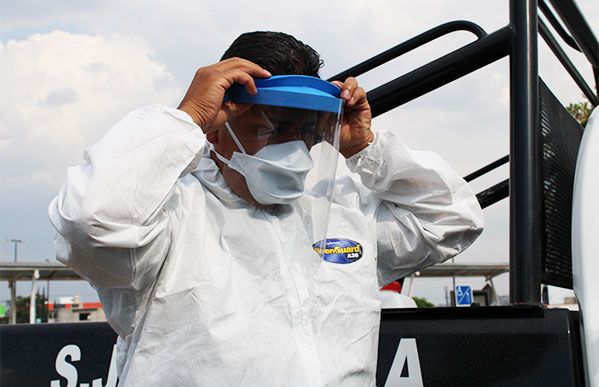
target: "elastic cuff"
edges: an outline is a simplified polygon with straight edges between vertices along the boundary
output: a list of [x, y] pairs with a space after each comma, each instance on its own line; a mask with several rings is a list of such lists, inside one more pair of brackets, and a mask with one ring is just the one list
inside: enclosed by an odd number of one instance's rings
[[182, 110], [174, 108], [169, 107], [165, 107], [164, 111], [176, 118], [187, 123], [199, 128], [200, 127], [196, 124], [188, 113]]
[[363, 164], [367, 160], [375, 162], [381, 158], [382, 151], [378, 133], [374, 131], [374, 136], [372, 141], [366, 148], [350, 157], [346, 159], [346, 165], [352, 172], [356, 172], [356, 168], [357, 168], [359, 164]]

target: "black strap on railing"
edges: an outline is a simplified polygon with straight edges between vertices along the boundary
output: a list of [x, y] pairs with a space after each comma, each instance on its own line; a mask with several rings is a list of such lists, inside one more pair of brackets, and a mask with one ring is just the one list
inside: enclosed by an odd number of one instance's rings
[[538, 4], [539, 7], [542, 12], [551, 25], [563, 40], [568, 45], [572, 48], [580, 52], [581, 51], [573, 37], [565, 30], [554, 14], [550, 9], [544, 0], [540, 0]]

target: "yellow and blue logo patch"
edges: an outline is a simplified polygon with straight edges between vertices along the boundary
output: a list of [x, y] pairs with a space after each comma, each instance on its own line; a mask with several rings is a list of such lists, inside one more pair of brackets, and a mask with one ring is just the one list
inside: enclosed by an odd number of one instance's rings
[[328, 238], [328, 239], [315, 242], [312, 246], [315, 252], [320, 255], [322, 254], [324, 260], [333, 263], [346, 264], [354, 262], [361, 258], [363, 254], [363, 249], [360, 243], [348, 239], [340, 238]]

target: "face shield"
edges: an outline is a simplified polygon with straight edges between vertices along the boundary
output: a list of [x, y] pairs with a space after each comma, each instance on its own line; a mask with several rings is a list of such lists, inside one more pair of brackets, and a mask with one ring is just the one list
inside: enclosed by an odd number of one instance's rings
[[311, 212], [311, 228], [315, 251], [321, 255], [325, 248], [319, 248], [326, 235], [339, 152], [339, 136], [344, 102], [339, 97], [340, 89], [336, 86], [318, 78], [299, 75], [285, 75], [255, 80], [258, 93], [254, 95], [249, 94], [242, 85], [235, 85], [229, 89], [225, 97], [226, 101], [246, 105], [240, 114], [228, 121], [227, 129], [241, 152], [234, 152], [233, 157], [227, 161], [230, 167], [239, 170], [245, 178], [251, 193], [258, 202], [265, 204], [290, 202], [304, 194], [310, 194]]

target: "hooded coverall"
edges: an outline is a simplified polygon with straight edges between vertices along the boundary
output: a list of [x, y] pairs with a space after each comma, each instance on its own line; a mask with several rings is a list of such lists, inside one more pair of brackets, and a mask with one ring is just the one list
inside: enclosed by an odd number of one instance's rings
[[380, 132], [366, 149], [346, 160], [348, 168], [360, 178], [340, 177], [336, 179], [327, 237], [346, 239], [361, 247], [358, 259], [348, 265], [323, 260], [313, 251], [312, 228], [317, 215], [314, 197], [309, 192], [291, 204], [269, 209], [258, 209], [231, 192], [210, 156], [204, 131], [180, 110], [155, 105], [135, 110], [114, 126], [98, 143], [86, 149], [83, 164], [68, 169], [66, 182], [48, 208], [51, 221], [57, 232], [56, 243], [57, 257], [96, 287], [110, 326], [118, 333], [116, 361], [122, 386], [240, 386], [374, 386], [380, 314], [379, 288], [390, 281], [454, 256], [469, 246], [482, 231], [482, 211], [470, 188], [436, 153], [409, 151], [392, 132]]

